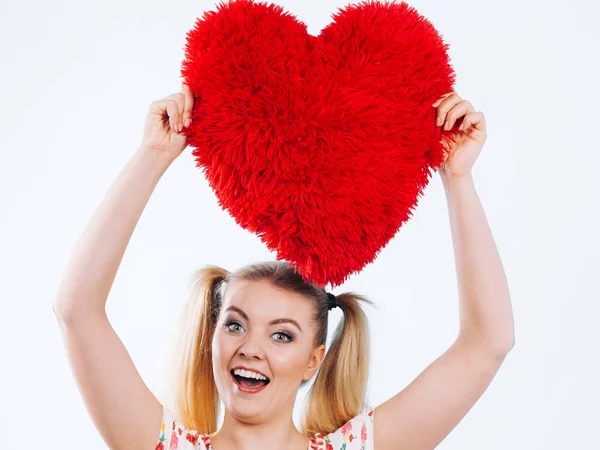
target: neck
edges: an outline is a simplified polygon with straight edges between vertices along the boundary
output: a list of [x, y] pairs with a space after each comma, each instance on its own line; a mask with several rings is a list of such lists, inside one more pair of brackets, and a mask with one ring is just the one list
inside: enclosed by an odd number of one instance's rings
[[304, 450], [308, 448], [309, 439], [300, 433], [293, 422], [292, 411], [279, 411], [271, 417], [262, 417], [250, 423], [226, 410], [223, 423], [220, 429], [209, 437], [214, 450], [254, 450], [258, 448], [262, 450], [279, 450], [283, 448], [296, 450]]

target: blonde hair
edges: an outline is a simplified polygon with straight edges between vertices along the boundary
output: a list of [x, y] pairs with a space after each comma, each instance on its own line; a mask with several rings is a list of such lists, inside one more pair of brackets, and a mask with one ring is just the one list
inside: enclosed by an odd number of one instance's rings
[[[212, 434], [217, 428], [219, 397], [213, 374], [211, 344], [227, 284], [236, 280], [256, 281], [268, 280], [277, 288], [300, 294], [314, 301], [315, 306], [313, 319], [316, 326], [315, 347], [326, 343], [328, 331], [328, 300], [326, 291], [321, 287], [304, 281], [301, 275], [286, 261], [269, 261], [252, 264], [231, 272], [215, 265], [207, 265], [194, 272], [194, 282], [191, 294], [182, 312], [173, 354], [174, 360], [167, 385], [173, 400], [170, 406], [185, 428], [196, 430], [204, 434]], [[370, 348], [367, 318], [360, 303], [372, 305], [370, 300], [351, 291], [335, 296], [344, 317], [334, 331], [330, 347], [325, 356], [314, 381], [308, 393], [302, 416], [300, 430], [305, 436], [310, 437], [317, 433], [327, 434], [333, 432], [366, 408], [366, 393], [368, 377]]]

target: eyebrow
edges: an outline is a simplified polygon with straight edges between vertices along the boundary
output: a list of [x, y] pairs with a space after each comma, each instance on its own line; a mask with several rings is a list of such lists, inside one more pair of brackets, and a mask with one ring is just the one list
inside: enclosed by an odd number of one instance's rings
[[[295, 325], [302, 333], [302, 329], [296, 320], [289, 318], [278, 318], [280, 319], [275, 319], [269, 322], [269, 325], [274, 325], [282, 323], [289, 323]], [[228, 311], [232, 311], [236, 312], [242, 316], [245, 320], [249, 321], [249, 318], [245, 312], [239, 308], [235, 306], [230, 306], [226, 309], [226, 313]]]

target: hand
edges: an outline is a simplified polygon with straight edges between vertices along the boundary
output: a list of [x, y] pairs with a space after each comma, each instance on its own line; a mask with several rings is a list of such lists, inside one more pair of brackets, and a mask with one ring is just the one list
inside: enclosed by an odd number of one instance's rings
[[158, 152], [161, 156], [165, 156], [172, 161], [176, 159], [187, 146], [187, 137], [182, 133], [183, 127], [188, 127], [191, 122], [191, 117], [195, 99], [194, 95], [189, 89], [185, 83], [182, 83], [182, 90], [178, 93], [172, 94], [151, 104], [146, 119], [142, 143], [139, 147], [149, 151]]
[[[440, 167], [440, 176], [470, 177], [473, 165], [480, 153], [487, 137], [485, 117], [482, 112], [476, 112], [470, 102], [464, 100], [454, 91], [443, 96], [432, 105], [437, 108], [436, 117], [438, 126], [444, 126], [443, 130], [452, 130], [455, 143], [445, 135], [442, 139], [446, 150], [444, 159]], [[458, 124], [457, 132], [452, 128]]]

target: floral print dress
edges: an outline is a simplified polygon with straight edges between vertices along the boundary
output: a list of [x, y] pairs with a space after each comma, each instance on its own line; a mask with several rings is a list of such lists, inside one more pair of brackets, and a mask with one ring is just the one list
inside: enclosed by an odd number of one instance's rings
[[[373, 421], [374, 409], [366, 409], [332, 433], [325, 435], [317, 433], [310, 439], [308, 450], [374, 450], [373, 439]], [[160, 432], [155, 450], [214, 450], [211, 444], [209, 436], [196, 431], [185, 429], [167, 408], [163, 407], [163, 419]]]

